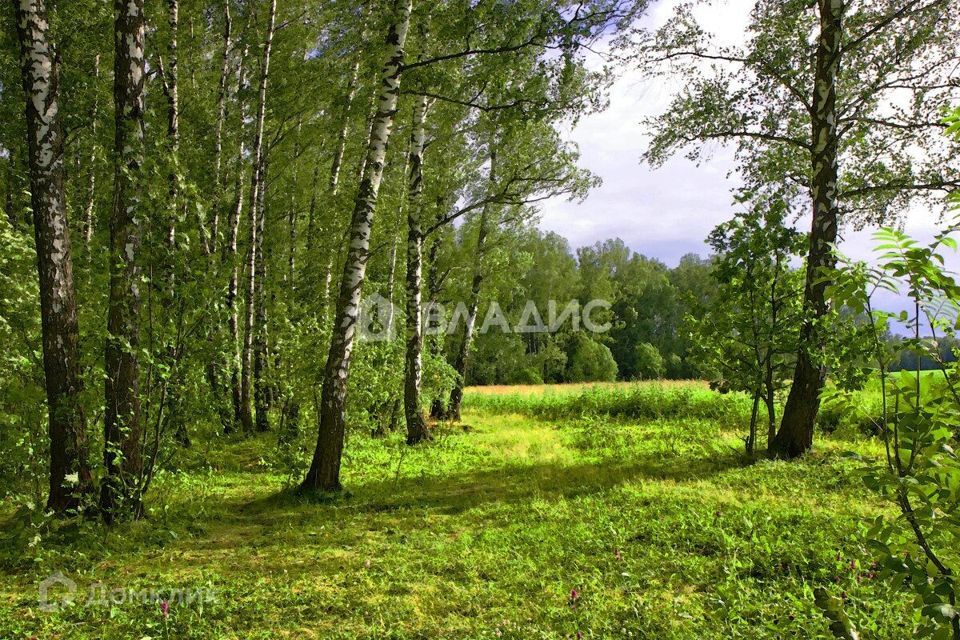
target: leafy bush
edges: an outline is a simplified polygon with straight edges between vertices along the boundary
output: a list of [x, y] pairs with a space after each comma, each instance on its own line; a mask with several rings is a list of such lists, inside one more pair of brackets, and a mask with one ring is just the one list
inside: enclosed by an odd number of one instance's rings
[[572, 340], [568, 360], [568, 368], [567, 379], [572, 382], [612, 381], [616, 380], [618, 369], [617, 364], [609, 348], [583, 335], [578, 335]]
[[[830, 291], [835, 301], [866, 319], [863, 332], [871, 338], [871, 353], [879, 379], [880, 412], [875, 427], [883, 438], [885, 453], [883, 463], [870, 466], [865, 473], [866, 484], [898, 509], [898, 518], [878, 516], [866, 536], [869, 549], [876, 556], [881, 576], [887, 578], [893, 587], [912, 592], [923, 619], [919, 636], [960, 640], [960, 615], [956, 577], [960, 562], [956, 551], [960, 542], [960, 458], [957, 454], [960, 417], [960, 367], [942, 360], [937, 338], [941, 335], [956, 336], [960, 306], [960, 286], [945, 269], [944, 248], [958, 248], [951, 235], [960, 227], [951, 227], [937, 237], [933, 243], [924, 247], [898, 230], [886, 229], [875, 235], [880, 242], [880, 266], [873, 268], [859, 262], [840, 270]], [[913, 328], [915, 334], [904, 343], [917, 354], [939, 362], [946, 390], [932, 393], [921, 372], [890, 374], [890, 365], [900, 356], [883, 337], [894, 320]], [[878, 290], [907, 291], [914, 302], [914, 314], [886, 312], [873, 307], [873, 294]], [[931, 337], [921, 337], [921, 323], [929, 327]]]
[[658, 349], [653, 345], [647, 342], [636, 345], [634, 367], [638, 379], [658, 379], [663, 377], [666, 371], [666, 367], [664, 359]]

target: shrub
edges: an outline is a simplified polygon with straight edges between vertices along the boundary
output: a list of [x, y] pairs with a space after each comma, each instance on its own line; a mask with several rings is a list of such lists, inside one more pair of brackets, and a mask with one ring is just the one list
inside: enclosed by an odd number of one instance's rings
[[616, 380], [618, 369], [617, 364], [609, 348], [583, 335], [578, 335], [571, 343], [568, 359], [567, 379], [572, 382], [611, 381]]
[[663, 377], [666, 371], [665, 361], [658, 349], [652, 344], [645, 342], [636, 345], [635, 350], [635, 372], [638, 379], [659, 379]]

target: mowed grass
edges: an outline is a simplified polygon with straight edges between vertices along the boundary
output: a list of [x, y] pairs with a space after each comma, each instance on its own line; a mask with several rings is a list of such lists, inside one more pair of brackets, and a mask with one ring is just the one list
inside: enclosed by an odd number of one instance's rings
[[[817, 452], [796, 463], [744, 460], [739, 431], [725, 422], [697, 416], [617, 417], [585, 410], [505, 411], [507, 400], [491, 408], [471, 389], [462, 425], [439, 426], [435, 442], [409, 450], [398, 433], [380, 441], [352, 434], [344, 469], [345, 496], [309, 503], [293, 497], [271, 437], [198, 445], [180, 461], [180, 471], [163, 476], [150, 496], [149, 518], [107, 530], [95, 523], [72, 523], [39, 538], [15, 516], [6, 521], [0, 578], [0, 638], [581, 638], [829, 638], [827, 623], [813, 603], [812, 589], [818, 585], [846, 598], [846, 610], [868, 638], [907, 638], [913, 623], [902, 600], [870, 577], [857, 529], [884, 510], [858, 480], [862, 463], [845, 454], [851, 449], [868, 458], [881, 455], [872, 441], [817, 440]], [[85, 605], [91, 584], [113, 589], [206, 591], [212, 597], [186, 602], [173, 600], [166, 618], [159, 603], [132, 601]], [[79, 583], [77, 602], [59, 612], [38, 610], [38, 581], [58, 570]], [[618, 395], [637, 412], [641, 395], [671, 391], [655, 384], [544, 391], [540, 396]], [[568, 417], [544, 418], [555, 411]]]

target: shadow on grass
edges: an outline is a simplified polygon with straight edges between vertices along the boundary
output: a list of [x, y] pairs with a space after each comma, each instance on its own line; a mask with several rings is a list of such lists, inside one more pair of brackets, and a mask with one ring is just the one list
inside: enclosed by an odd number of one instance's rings
[[[345, 531], [354, 531], [348, 538], [368, 530], [417, 528], [424, 518], [432, 516], [454, 516], [487, 506], [520, 505], [536, 498], [548, 500], [573, 499], [601, 494], [631, 482], [654, 481], [684, 483], [707, 479], [726, 470], [744, 466], [744, 458], [733, 453], [723, 456], [715, 454], [703, 457], [647, 456], [635, 459], [604, 459], [574, 464], [558, 462], [514, 464], [447, 475], [402, 476], [395, 479], [371, 480], [350, 485], [345, 492], [313, 498], [298, 496], [293, 488], [249, 500], [249, 494], [226, 499], [212, 506], [199, 522], [186, 506], [181, 504], [161, 530], [174, 529], [188, 534], [182, 539], [192, 552], [202, 553], [251, 545], [257, 548], [288, 544], [287, 538], [273, 538], [277, 532], [316, 530], [308, 540], [322, 547], [343, 544]], [[64, 531], [55, 537], [68, 549], [73, 546], [94, 547], [88, 560], [92, 561], [109, 551], [137, 553], [164, 546], [157, 539], [142, 523], [130, 523], [113, 532], [126, 541], [119, 547], [99, 547], [103, 542], [93, 529], [76, 538]], [[1, 569], [22, 571], [24, 562], [12, 560], [26, 550], [27, 536], [13, 536], [18, 540], [4, 539]]]
[[396, 479], [370, 481], [349, 487], [342, 494], [325, 494], [316, 499], [299, 496], [293, 489], [270, 495], [244, 504], [236, 515], [238, 520], [263, 518], [272, 520], [285, 514], [302, 517], [306, 505], [321, 510], [329, 507], [340, 513], [356, 515], [414, 510], [426, 510], [438, 515], [454, 515], [491, 503], [518, 503], [535, 498], [570, 499], [602, 493], [628, 482], [650, 480], [682, 483], [705, 479], [729, 469], [744, 466], [742, 456], [732, 454], [694, 459], [678, 457], [643, 458], [631, 461], [607, 460], [572, 465], [555, 462], [510, 465], [445, 476], [433, 475], [418, 477], [401, 476]]

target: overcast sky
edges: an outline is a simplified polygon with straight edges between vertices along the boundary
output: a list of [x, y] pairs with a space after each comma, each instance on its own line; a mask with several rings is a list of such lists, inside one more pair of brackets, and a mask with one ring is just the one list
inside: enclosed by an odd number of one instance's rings
[[[583, 118], [568, 136], [581, 147], [581, 165], [603, 178], [603, 185], [595, 190], [581, 203], [570, 203], [559, 199], [544, 203], [540, 228], [557, 232], [566, 237], [575, 248], [618, 236], [636, 252], [659, 259], [672, 267], [685, 253], [707, 254], [706, 238], [711, 229], [734, 214], [730, 190], [738, 185], [733, 169], [732, 149], [716, 146], [712, 157], [698, 166], [679, 155], [657, 170], [641, 162], [640, 158], [649, 141], [640, 123], [643, 118], [664, 112], [682, 79], [669, 82], [644, 80], [638, 71], [625, 68], [611, 89], [609, 107], [606, 111]], [[699, 11], [700, 19], [725, 41], [732, 43], [742, 41], [752, 0], [727, 0]], [[922, 239], [931, 237], [936, 227], [935, 215], [927, 211], [911, 211], [906, 221], [906, 231]], [[868, 258], [873, 244], [870, 231], [858, 233], [847, 232], [840, 249], [854, 258]], [[664, 23], [680, 0], [661, 0], [650, 11], [644, 22], [653, 27]], [[810, 220], [801, 220], [797, 227], [808, 230]]]

